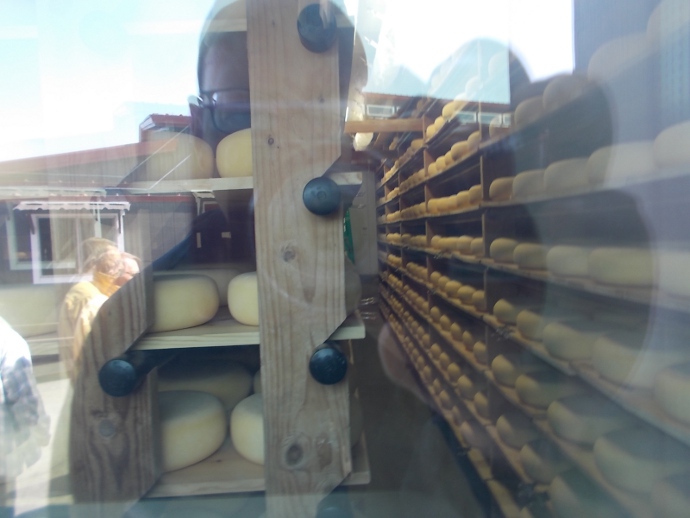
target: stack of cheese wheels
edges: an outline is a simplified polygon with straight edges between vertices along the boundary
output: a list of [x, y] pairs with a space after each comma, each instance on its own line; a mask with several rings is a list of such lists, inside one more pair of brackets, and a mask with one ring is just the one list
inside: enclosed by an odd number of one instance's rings
[[589, 86], [589, 82], [587, 78], [576, 74], [570, 75], [563, 75], [553, 78], [546, 87], [543, 94], [543, 105], [545, 112], [554, 111], [583, 96]]
[[534, 372], [546, 369], [546, 365], [535, 358], [530, 354], [526, 352], [517, 352], [507, 353], [497, 355], [491, 362], [491, 370], [497, 382], [504, 386], [514, 387], [517, 380], [522, 374]]
[[509, 300], [505, 298], [500, 299], [494, 304], [493, 311], [494, 316], [501, 322], [505, 324], [517, 324], [517, 317], [520, 312], [530, 309], [534, 310], [537, 306], [533, 299], [531, 299], [524, 297], [514, 297]]
[[250, 394], [252, 387], [252, 377], [249, 371], [240, 363], [228, 361], [218, 361], [214, 359], [191, 359], [185, 356], [184, 360], [170, 362], [159, 369], [159, 391], [163, 392], [184, 390], [204, 392], [216, 396], [224, 405], [225, 409], [229, 412], [242, 400]]
[[521, 401], [530, 406], [546, 409], [554, 400], [564, 397], [585, 392], [585, 388], [578, 382], [567, 377], [552, 369], [546, 369], [520, 375], [516, 380], [515, 387], [517, 394]]
[[19, 334], [25, 338], [49, 333], [56, 332], [58, 317], [56, 308], [60, 308], [61, 294], [55, 284], [39, 284], [27, 285], [7, 285], [0, 287], [0, 316]]
[[544, 180], [544, 169], [535, 169], [521, 172], [516, 175], [513, 184], [513, 199], [523, 199], [544, 194], [545, 193]]
[[211, 320], [218, 310], [219, 306], [219, 296], [215, 282], [205, 275], [188, 275], [169, 275], [157, 277], [154, 281], [154, 322], [150, 330], [154, 332], [169, 331], [183, 329], [203, 324]]
[[597, 439], [593, 448], [596, 464], [606, 479], [617, 487], [637, 493], [650, 493], [655, 482], [665, 477], [690, 469], [690, 449], [669, 436], [649, 426], [643, 426], [637, 428], [613, 431]]
[[540, 119], [544, 114], [543, 100], [541, 96], [535, 96], [523, 101], [517, 106], [513, 116], [515, 129], [520, 129]]
[[626, 180], [647, 177], [654, 173], [656, 168], [653, 145], [652, 141], [637, 141], [607, 146], [599, 149], [592, 154], [587, 161], [586, 165], [588, 180], [591, 185], [602, 185], [619, 183]]
[[549, 250], [549, 246], [538, 243], [520, 243], [514, 248], [513, 255], [513, 261], [519, 268], [534, 270], [541, 270], [546, 269], [546, 257]]
[[214, 154], [212, 149], [205, 141], [188, 134], [165, 131], [150, 132], [150, 139], [161, 145], [146, 159], [143, 171], [144, 176], [143, 180], [153, 182], [163, 180], [169, 181], [176, 180], [205, 179], [212, 177], [214, 168]]
[[636, 33], [613, 39], [603, 45], [596, 50], [590, 59], [587, 72], [588, 79], [605, 82], [611, 79], [619, 74], [634, 63], [639, 62], [643, 57], [649, 53], [650, 47], [650, 43], [647, 37], [646, 33]]
[[563, 193], [583, 189], [589, 185], [586, 166], [587, 162], [587, 158], [573, 158], [554, 162], [547, 167], [544, 173], [544, 188], [546, 193]]
[[657, 254], [657, 259], [658, 273], [657, 282], [659, 289], [666, 293], [681, 297], [690, 298], [690, 278], [685, 273], [690, 262], [690, 251], [684, 250], [666, 250]]
[[556, 476], [549, 486], [548, 493], [551, 503], [559, 518], [581, 518], [590, 516], [600, 518], [621, 518], [629, 516], [599, 488], [577, 469], [571, 469]]
[[547, 251], [546, 262], [547, 271], [557, 276], [568, 277], [587, 277], [589, 274], [589, 255], [591, 251], [590, 247], [566, 244], [553, 246]]
[[216, 151], [216, 162], [218, 173], [222, 178], [239, 177], [251, 177], [253, 172], [252, 165], [252, 147], [251, 130], [249, 128], [232, 133], [221, 140], [218, 145]]
[[576, 319], [567, 321], [555, 321], [546, 324], [543, 330], [542, 337], [545, 348], [553, 357], [568, 361], [591, 359], [594, 343], [605, 334], [609, 326], [597, 321], [586, 319]]
[[687, 166], [690, 162], [690, 153], [683, 144], [687, 139], [690, 132], [690, 121], [686, 121], [667, 128], [658, 135], [654, 142], [653, 148], [655, 164], [660, 168], [678, 169]]
[[497, 262], [512, 263], [514, 259], [514, 252], [519, 243], [516, 239], [500, 237], [502, 238], [497, 238], [492, 241], [489, 250], [491, 259]]
[[690, 424], [690, 398], [686, 397], [690, 388], [690, 363], [684, 363], [661, 370], [656, 376], [654, 386], [654, 397], [664, 411], [669, 415], [681, 422], [686, 424]]
[[162, 468], [164, 472], [180, 469], [196, 463], [208, 457], [220, 448], [227, 435], [227, 417], [224, 406], [219, 399], [210, 394], [194, 391], [172, 391], [160, 393], [158, 398], [161, 429]]
[[460, 426], [459, 430], [462, 437], [469, 446], [483, 452], [489, 451], [489, 441], [486, 429], [474, 420], [467, 420]]
[[654, 282], [654, 276], [655, 272], [653, 255], [650, 249], [633, 247], [603, 247], [592, 250], [588, 257], [588, 271], [591, 278], [599, 283], [622, 286], [643, 287], [651, 286]]
[[690, 473], [684, 472], [663, 479], [656, 482], [652, 490], [652, 503], [654, 516], [662, 516], [666, 518], [686, 518], [690, 507]]
[[635, 425], [636, 421], [633, 417], [611, 401], [601, 396], [594, 394], [581, 394], [565, 397], [557, 400], [550, 404], [547, 410], [547, 419], [552, 429], [558, 436], [575, 443], [591, 446], [601, 436], [608, 432], [620, 429], [629, 428]]
[[186, 274], [197, 275], [204, 275], [212, 279], [216, 285], [219, 297], [219, 304], [222, 306], [227, 306], [227, 289], [230, 282], [233, 278], [240, 274], [254, 270], [255, 266], [248, 263], [227, 263], [225, 264], [219, 264], [192, 266], [182, 266], [174, 270], [156, 272], [154, 276]]
[[548, 439], [540, 438], [531, 441], [525, 444], [520, 451], [520, 457], [521, 463], [526, 473], [538, 483], [547, 484], [551, 483], [556, 476], [572, 468], [572, 464], [561, 452], [560, 448]]
[[511, 199], [514, 177], [501, 177], [503, 178], [498, 178], [491, 183], [489, 190], [489, 198], [493, 201], [505, 201]]
[[528, 442], [541, 437], [539, 431], [535, 428], [530, 419], [520, 412], [511, 410], [501, 415], [496, 422], [496, 429], [501, 440], [507, 445], [513, 448], [520, 449]]

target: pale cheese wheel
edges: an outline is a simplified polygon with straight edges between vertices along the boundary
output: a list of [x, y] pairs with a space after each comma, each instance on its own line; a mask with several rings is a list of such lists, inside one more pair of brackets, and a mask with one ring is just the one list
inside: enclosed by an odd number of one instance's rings
[[426, 128], [426, 139], [428, 140], [434, 137], [438, 131], [439, 128], [435, 124], [432, 124]]
[[552, 442], [545, 439], [536, 439], [525, 444], [520, 451], [520, 461], [526, 473], [535, 481], [542, 484], [549, 484], [558, 475], [572, 468], [572, 463], [562, 453], [559, 447]]
[[447, 283], [450, 282], [450, 278], [444, 275], [441, 275], [436, 283], [438, 287], [442, 290], [444, 290]]
[[[439, 214], [441, 211], [441, 204], [440, 199], [436, 198], [430, 199], [427, 203], [427, 209], [430, 214]], [[437, 239], [436, 244], [432, 238], [432, 246], [437, 247], [438, 241]], [[439, 237], [438, 235], [433, 237]]]
[[438, 172], [439, 172], [435, 163], [432, 163], [431, 165], [430, 163], [427, 169], [427, 173], [429, 177], [432, 177], [438, 174]]
[[672, 417], [686, 424], [690, 424], [690, 400], [687, 396], [690, 392], [690, 363], [684, 363], [684, 364], [672, 366], [661, 371], [656, 375], [654, 386], [654, 397], [664, 411]]
[[[437, 284], [442, 274], [441, 273], [437, 271], [433, 271], [430, 275], [429, 279], [432, 284]], [[441, 239], [441, 237], [439, 236], [434, 236], [434, 238], [432, 238], [432, 245], [437, 246], [433, 244], [435, 239], [437, 243], [438, 242], [435, 238]]]
[[512, 263], [514, 256], [514, 251], [519, 243], [517, 240], [509, 238], [496, 238], [491, 243], [489, 251], [490, 253], [490, 257], [495, 261], [499, 262]]
[[588, 247], [569, 245], [557, 245], [550, 248], [546, 257], [546, 262], [547, 270], [554, 275], [566, 277], [587, 277], [589, 274], [589, 255], [592, 249]]
[[216, 163], [219, 175], [223, 178], [244, 177], [251, 177], [253, 173], [252, 164], [252, 146], [251, 129], [247, 128], [233, 133], [223, 138], [218, 144], [216, 151]]
[[439, 320], [439, 323], [441, 327], [444, 331], [450, 331], [452, 322], [451, 322], [450, 318], [446, 315], [442, 315]]
[[155, 182], [163, 180], [167, 181], [178, 180], [203, 179], [212, 178], [215, 158], [212, 148], [205, 141], [188, 134], [165, 131], [150, 132], [152, 141], [161, 146], [145, 159], [143, 170], [144, 176], [143, 180]]
[[475, 408], [478, 414], [486, 419], [489, 419], [489, 402], [486, 394], [482, 391], [478, 391], [474, 396], [473, 400]]
[[538, 196], [545, 193], [544, 178], [545, 169], [535, 169], [522, 172], [516, 175], [513, 184], [513, 199], [522, 199], [534, 196]]
[[528, 417], [517, 411], [508, 411], [500, 416], [496, 422], [496, 429], [501, 440], [507, 445], [513, 448], [520, 449], [528, 442], [540, 437], [540, 433], [534, 426]]
[[472, 304], [477, 311], [483, 312], [487, 310], [487, 305], [485, 291], [483, 290], [476, 290], [472, 295]]
[[470, 196], [469, 191], [465, 190], [466, 191], [461, 191], [456, 194], [456, 206], [460, 209], [466, 208], [470, 206]]
[[586, 77], [576, 74], [566, 75], [558, 76], [550, 80], [543, 93], [543, 105], [546, 112], [554, 111], [582, 96], [588, 88], [589, 82]]
[[476, 381], [469, 377], [465, 375], [458, 379], [457, 385], [462, 397], [469, 400], [473, 400], [478, 391], [485, 389], [486, 384], [480, 381]]
[[651, 286], [654, 281], [654, 258], [650, 249], [626, 247], [603, 247], [593, 249], [588, 258], [588, 269], [590, 277], [599, 283], [615, 285], [641, 287]]
[[502, 385], [514, 387], [517, 380], [521, 375], [546, 369], [545, 364], [536, 360], [531, 354], [526, 353], [505, 353], [497, 355], [491, 362], [491, 370], [497, 382]]
[[560, 160], [549, 165], [544, 172], [544, 188], [546, 193], [560, 193], [583, 189], [589, 185], [588, 172], [586, 166], [587, 162], [587, 158], [574, 158], [572, 159]]
[[432, 319], [434, 322], [438, 322], [441, 316], [441, 311], [439, 307], [435, 306], [433, 307], [432, 307], [430, 311], [430, 315]]
[[476, 185], [471, 187], [468, 191], [469, 197], [469, 201], [470, 205], [478, 205], [482, 201], [483, 197], [483, 190], [481, 185]]
[[484, 257], [485, 253], [484, 239], [480, 237], [481, 238], [474, 238], [471, 243], [470, 248], [471, 255], [478, 257]]
[[5, 285], [0, 287], [0, 315], [9, 325], [13, 329], [24, 338], [50, 333], [57, 332], [58, 312], [62, 295], [56, 284], [24, 284], [20, 285]]
[[435, 343], [430, 346], [429, 351], [430, 354], [432, 358], [437, 359], [438, 359], [443, 351], [439, 344]]
[[518, 314], [522, 311], [534, 308], [534, 303], [528, 300], [510, 300], [503, 298], [496, 302], [493, 308], [493, 315], [501, 322], [507, 324], [516, 324]]
[[211, 394], [193, 391], [174, 391], [159, 393], [158, 398], [160, 423], [162, 471], [167, 472], [183, 468], [195, 464], [208, 457], [218, 450], [225, 440], [227, 433], [227, 418], [225, 410], [220, 400]]
[[455, 322], [454, 321], [451, 325], [450, 331], [451, 335], [454, 340], [460, 341], [462, 340], [462, 336], [463, 330], [461, 326]]
[[471, 252], [471, 244], [474, 238], [471, 236], [464, 235], [457, 238], [456, 245], [456, 250], [460, 253], [468, 256]]
[[472, 286], [464, 285], [458, 289], [456, 293], [457, 298], [464, 304], [472, 304], [472, 298], [474, 294], [477, 290]]
[[230, 434], [234, 447], [241, 456], [250, 461], [259, 464], [264, 464], [264, 425], [263, 402], [262, 394], [254, 394], [240, 402], [234, 409], [230, 418]]
[[450, 380], [455, 383], [462, 375], [462, 371], [460, 367], [457, 363], [451, 362], [448, 366], [446, 370]]
[[450, 150], [452, 158], [457, 161], [463, 158], [470, 153], [470, 149], [469, 144], [466, 140], [461, 142], [458, 142], [453, 145]]
[[486, 451], [489, 446], [489, 439], [485, 428], [475, 421], [471, 420], [463, 422], [459, 429], [460, 434], [467, 444], [471, 447], [481, 451]]
[[443, 106], [442, 113], [442, 117], [447, 120], [452, 118], [457, 112], [461, 110], [464, 105], [466, 105], [466, 102], [460, 101], [452, 101], [447, 103]]
[[565, 321], [575, 318], [569, 314], [567, 315], [556, 312], [552, 314], [545, 314], [529, 309], [519, 312], [516, 319], [516, 325], [519, 333], [527, 339], [539, 341], [543, 340], [543, 331], [546, 325], [552, 322]]
[[658, 279], [657, 283], [660, 290], [673, 295], [677, 295], [683, 297], [690, 297], [690, 276], [687, 275], [687, 270], [690, 263], [690, 251], [663, 251], [657, 254], [658, 268]]
[[477, 362], [483, 365], [488, 365], [488, 352], [486, 344], [482, 341], [478, 340], [475, 343], [472, 351], [474, 355]]
[[578, 444], [591, 445], [601, 436], [611, 431], [633, 427], [636, 421], [633, 417], [607, 398], [594, 394], [582, 394], [565, 397], [551, 403], [547, 410], [547, 418], [550, 426], [559, 437]]
[[542, 338], [544, 346], [549, 353], [556, 358], [568, 361], [582, 360], [591, 358], [595, 341], [604, 335], [608, 326], [592, 320], [574, 320], [565, 322], [550, 322], [545, 325]]
[[252, 377], [246, 367], [239, 363], [230, 361], [219, 361], [215, 359], [186, 359], [182, 361], [173, 361], [159, 368], [158, 387], [159, 392], [180, 391], [196, 391], [212, 394], [220, 400], [229, 413], [238, 403], [249, 395], [252, 389]]
[[554, 370], [550, 369], [523, 374], [516, 379], [515, 388], [519, 398], [526, 404], [534, 407], [546, 409], [554, 400], [564, 397], [581, 393], [585, 391], [584, 387], [580, 384]]
[[638, 428], [613, 431], [599, 438], [595, 443], [593, 449], [595, 461], [602, 475], [615, 486], [636, 493], [649, 493], [657, 480], [687, 470], [690, 466], [690, 450], [671, 437], [651, 427], [644, 426]]
[[467, 329], [463, 331], [462, 340], [463, 343], [468, 351], [472, 351], [472, 349], [476, 340], [473, 333], [469, 330]]
[[235, 264], [230, 263], [226, 264], [200, 265], [188, 266], [182, 266], [174, 270], [155, 272], [154, 276], [183, 274], [204, 275], [212, 279], [216, 284], [219, 296], [219, 304], [222, 306], [227, 306], [227, 288], [231, 280], [238, 275], [253, 270], [255, 266], [248, 264]]
[[600, 185], [619, 182], [623, 180], [646, 177], [654, 173], [656, 166], [654, 156], [654, 145], [650, 140], [637, 142], [623, 143], [601, 148], [592, 153], [587, 161], [586, 166], [589, 184]]
[[549, 486], [548, 493], [551, 503], [559, 518], [580, 518], [584, 517], [601, 518], [622, 518], [628, 516], [598, 486], [576, 469], [572, 469], [555, 477]]
[[690, 474], [686, 471], [657, 481], [652, 490], [652, 503], [654, 515], [666, 518], [686, 518], [690, 507]]
[[543, 100], [541, 95], [539, 96], [532, 97], [523, 101], [517, 106], [513, 116], [514, 125], [516, 129], [522, 128], [540, 119], [544, 114]]
[[605, 81], [613, 78], [635, 63], [640, 62], [642, 58], [650, 52], [650, 44], [645, 33], [636, 33], [613, 39], [599, 47], [591, 56], [588, 66], [587, 75], [590, 80]]
[[489, 196], [492, 201], [504, 201], [509, 200], [512, 196], [512, 189], [514, 177], [501, 177], [503, 178], [498, 178], [491, 183], [489, 190]]
[[181, 275], [165, 276], [154, 278], [154, 322], [149, 331], [153, 332], [172, 331], [197, 326], [205, 323], [212, 319], [218, 310], [219, 306], [219, 297], [216, 285], [209, 277], [202, 275]]
[[470, 151], [472, 152], [477, 150], [482, 140], [481, 131], [475, 131], [468, 137], [467, 141]]
[[424, 145], [424, 140], [420, 138], [416, 139], [413, 139], [410, 143], [410, 149], [415, 150], [416, 150], [420, 148]]
[[690, 152], [687, 148], [686, 144], [690, 136], [690, 120], [685, 122], [671, 126], [660, 133], [655, 140], [653, 147], [655, 164], [662, 168], [681, 168], [690, 164]]
[[446, 410], [450, 410], [453, 406], [453, 402], [450, 396], [447, 391], [443, 390], [439, 393], [438, 397], [439, 401], [441, 407]]
[[519, 267], [524, 269], [539, 270], [546, 269], [547, 266], [546, 261], [547, 254], [549, 250], [549, 246], [536, 243], [519, 243], [515, 248], [513, 252], [513, 262]]
[[228, 306], [231, 314], [234, 319], [243, 324], [251, 326], [258, 326], [260, 321], [258, 295], [258, 280], [256, 272], [248, 272], [235, 277], [230, 283], [228, 287]]
[[447, 282], [445, 287], [445, 291], [448, 297], [455, 298], [457, 294], [458, 289], [462, 288], [462, 284], [458, 281], [452, 280], [448, 282]]

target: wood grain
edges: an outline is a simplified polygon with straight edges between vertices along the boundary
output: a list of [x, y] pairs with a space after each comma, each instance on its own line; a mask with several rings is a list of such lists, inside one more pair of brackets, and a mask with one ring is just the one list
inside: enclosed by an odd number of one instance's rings
[[332, 386], [320, 386], [308, 373], [308, 362], [312, 353], [345, 319], [344, 295], [342, 214], [321, 218], [308, 213], [301, 200], [304, 185], [311, 179], [321, 175], [338, 159], [340, 151], [340, 106], [337, 46], [322, 54], [309, 53], [300, 43], [296, 28], [300, 5], [298, 0], [255, 0], [247, 4], [249, 62], [251, 95], [257, 264], [262, 325], [260, 329], [266, 435], [266, 473], [267, 509], [269, 517], [314, 517], [319, 500], [342, 481], [352, 469], [348, 433], [348, 390], [345, 382]]

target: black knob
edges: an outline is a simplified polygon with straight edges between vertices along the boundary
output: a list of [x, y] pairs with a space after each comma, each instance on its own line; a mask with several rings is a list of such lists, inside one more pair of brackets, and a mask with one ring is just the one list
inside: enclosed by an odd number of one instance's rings
[[348, 362], [347, 358], [340, 348], [338, 344], [334, 342], [326, 342], [315, 350], [310, 360], [309, 367], [310, 372], [313, 378], [320, 383], [326, 385], [332, 385], [338, 383], [344, 379], [346, 375], [348, 366]]
[[301, 42], [305, 48], [314, 53], [321, 53], [330, 49], [335, 41], [337, 33], [336, 27], [335, 16], [330, 16], [328, 20], [324, 20], [321, 14], [321, 8], [319, 4], [310, 4], [303, 9], [298, 16], [297, 27]]
[[303, 193], [303, 201], [307, 209], [311, 212], [317, 215], [323, 216], [331, 214], [339, 208], [341, 200], [341, 194], [337, 184], [329, 178], [325, 177], [319, 177], [311, 180], [306, 184]]
[[162, 351], [128, 351], [123, 355], [108, 361], [100, 370], [98, 375], [100, 386], [105, 393], [114, 397], [124, 397], [134, 392], [141, 384], [150, 371], [168, 361], [175, 353], [171, 351], [166, 350]]

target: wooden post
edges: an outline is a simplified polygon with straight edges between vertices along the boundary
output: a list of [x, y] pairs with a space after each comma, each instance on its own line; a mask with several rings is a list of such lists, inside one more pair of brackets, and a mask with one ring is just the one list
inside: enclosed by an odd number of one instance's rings
[[344, 294], [342, 213], [320, 218], [308, 212], [302, 201], [302, 189], [310, 179], [322, 175], [340, 155], [340, 101], [337, 45], [322, 54], [311, 53], [301, 45], [296, 25], [301, 2], [297, 0], [254, 0], [247, 2], [249, 66], [251, 96], [257, 264], [262, 321], [260, 330], [266, 442], [266, 483], [268, 516], [273, 517], [314, 517], [320, 499], [339, 484], [352, 469], [348, 433], [348, 390], [345, 382], [330, 386], [319, 385], [309, 374], [308, 363], [312, 353], [345, 319]]

